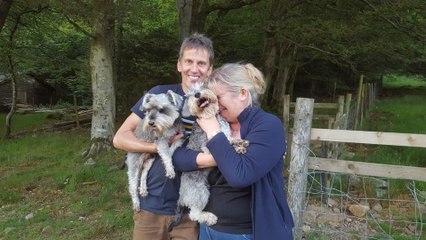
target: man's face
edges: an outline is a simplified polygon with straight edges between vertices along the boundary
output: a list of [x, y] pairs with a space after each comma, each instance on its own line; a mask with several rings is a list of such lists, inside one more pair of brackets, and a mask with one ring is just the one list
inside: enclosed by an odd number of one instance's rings
[[178, 71], [181, 73], [183, 90], [185, 92], [194, 84], [198, 82], [202, 82], [210, 75], [212, 71], [212, 67], [209, 61], [209, 52], [205, 49], [185, 49], [181, 58], [178, 59], [177, 66]]

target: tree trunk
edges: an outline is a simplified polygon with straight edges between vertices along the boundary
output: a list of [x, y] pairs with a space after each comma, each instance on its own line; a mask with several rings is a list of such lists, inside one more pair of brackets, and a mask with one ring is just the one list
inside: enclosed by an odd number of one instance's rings
[[19, 14], [16, 18], [15, 22], [11, 30], [9, 37], [9, 50], [7, 54], [8, 65], [11, 78], [12, 86], [12, 98], [11, 107], [9, 112], [6, 117], [6, 127], [5, 138], [9, 138], [11, 133], [12, 118], [16, 110], [17, 94], [17, 83], [15, 71], [15, 68], [12, 55], [13, 54], [14, 44], [14, 38], [15, 34], [17, 31], [20, 24], [21, 16], [23, 15]]
[[203, 33], [205, 29], [205, 24], [208, 13], [206, 10], [206, 6], [208, 6], [208, 0], [177, 0], [177, 3], [179, 19], [180, 38], [182, 42], [182, 40], [190, 35], [195, 32]]
[[91, 75], [93, 98], [93, 111], [91, 131], [91, 145], [89, 150], [85, 152], [85, 157], [91, 157], [104, 150], [109, 150], [112, 145], [112, 139], [114, 134], [115, 112], [115, 97], [113, 75], [113, 49], [114, 27], [114, 6], [112, 0], [103, 1], [99, 0], [95, 2], [94, 18], [92, 28], [91, 53], [90, 57]]
[[274, 84], [273, 82], [277, 75], [277, 57], [279, 49], [279, 40], [277, 36], [279, 31], [278, 24], [283, 14], [283, 4], [281, 0], [272, 0], [270, 10], [270, 14], [268, 18], [268, 22], [266, 28], [265, 36], [264, 55], [263, 57], [264, 61], [263, 72], [265, 76], [265, 82], [266, 86], [265, 93], [262, 99], [262, 105], [269, 105], [273, 96], [273, 91], [272, 89]]
[[185, 38], [190, 35], [190, 27], [192, 15], [192, 7], [193, 1], [191, 0], [177, 0], [178, 14], [179, 19], [180, 39], [181, 41]]
[[289, 80], [295, 71], [295, 67], [294, 60], [296, 56], [296, 52], [297, 52], [296, 48], [293, 44], [283, 43], [279, 49], [280, 49], [278, 68], [278, 71], [276, 79], [274, 82], [273, 93], [271, 104], [273, 106], [278, 106], [277, 111], [278, 109], [280, 116], [283, 108], [282, 104], [283, 104], [284, 95], [286, 94], [286, 87]]
[[275, 78], [276, 74], [276, 69], [275, 65], [276, 59], [276, 47], [274, 33], [268, 32], [267, 31], [266, 36], [264, 51], [264, 57], [263, 55], [264, 61], [263, 71], [265, 78], [265, 82], [266, 86], [265, 93], [262, 97], [262, 104], [264, 105], [268, 105], [269, 103], [270, 94], [271, 90], [271, 86], [273, 85], [273, 79]]
[[5, 23], [6, 19], [8, 15], [8, 13], [12, 5], [12, 0], [0, 0], [0, 33]]
[[11, 133], [12, 118], [15, 112], [16, 112], [17, 94], [17, 82], [15, 74], [13, 62], [11, 54], [8, 54], [7, 59], [8, 57], [8, 63], [10, 70], [11, 75], [12, 91], [12, 98], [11, 107], [9, 112], [6, 117], [6, 129], [5, 136], [4, 136], [6, 139], [10, 137]]

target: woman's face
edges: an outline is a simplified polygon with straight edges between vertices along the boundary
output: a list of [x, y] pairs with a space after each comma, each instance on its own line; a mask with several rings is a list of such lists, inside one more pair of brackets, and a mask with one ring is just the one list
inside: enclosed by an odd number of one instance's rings
[[245, 90], [241, 90], [238, 92], [232, 92], [225, 86], [221, 84], [217, 84], [214, 88], [213, 91], [218, 98], [219, 106], [219, 112], [222, 117], [227, 121], [231, 123], [239, 121], [236, 119], [240, 113], [247, 107], [248, 98], [247, 97], [247, 93]]

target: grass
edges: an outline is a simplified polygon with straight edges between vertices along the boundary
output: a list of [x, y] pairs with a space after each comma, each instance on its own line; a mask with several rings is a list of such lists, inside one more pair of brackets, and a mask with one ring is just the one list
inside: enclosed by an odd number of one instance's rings
[[[19, 114], [15, 113], [12, 118], [12, 125], [11, 123], [12, 128], [11, 129], [12, 133], [19, 131], [25, 131], [40, 128], [44, 126], [46, 124], [48, 124], [47, 115], [49, 114], [45, 113], [25, 114]], [[2, 124], [0, 124], [0, 136], [3, 137], [5, 133], [6, 128], [4, 122], [6, 121], [2, 121]], [[7, 114], [1, 113], [0, 115], [0, 119], [5, 120]]]
[[362, 127], [366, 130], [409, 133], [426, 134], [426, 114], [426, 94], [424, 95], [409, 95], [390, 98], [380, 99], [375, 102], [375, 107], [369, 112], [365, 121]]
[[[405, 133], [426, 134], [426, 103], [426, 95], [407, 95], [377, 100], [373, 109], [368, 114], [361, 129], [371, 131], [392, 132]], [[367, 146], [358, 146], [358, 152], [365, 152], [362, 154], [357, 154], [354, 158], [354, 160], [376, 163], [422, 167], [426, 167], [425, 157], [426, 155], [426, 148], [405, 147], [374, 145]], [[404, 180], [390, 180], [392, 186], [391, 190], [391, 196], [395, 196], [399, 192], [403, 192], [407, 191]], [[416, 187], [421, 191], [426, 191], [426, 182], [417, 182]]]
[[[89, 144], [90, 132], [86, 129], [69, 131], [65, 134], [52, 133], [9, 140], [0, 140], [0, 239], [131, 239], [132, 213], [130, 205], [130, 198], [127, 192], [127, 177], [125, 172], [115, 167], [123, 157], [123, 153], [119, 151], [113, 151], [102, 155], [95, 159], [97, 164], [90, 166], [84, 165], [84, 161], [81, 157], [82, 150]], [[16, 123], [24, 123], [30, 119], [34, 121], [32, 126], [39, 126], [44, 125], [42, 116], [35, 114], [39, 116], [16, 115]]]
[[[426, 122], [426, 104], [421, 104], [426, 102], [426, 95], [424, 96], [416, 95], [418, 96], [403, 96], [395, 98], [388, 98], [376, 101], [375, 108], [370, 111], [362, 127], [365, 130], [373, 131], [407, 133], [426, 134], [426, 125], [423, 123]], [[426, 163], [424, 160], [424, 156], [426, 156], [426, 148], [419, 148], [388, 146], [378, 146], [368, 146], [368, 152], [365, 161], [378, 163], [425, 167], [426, 167]]]
[[413, 88], [411, 89], [418, 88], [426, 88], [426, 80], [424, 77], [420, 76], [404, 76], [393, 74], [389, 74], [391, 75], [387, 75], [384, 77], [383, 86], [386, 88], [394, 89], [397, 88]]

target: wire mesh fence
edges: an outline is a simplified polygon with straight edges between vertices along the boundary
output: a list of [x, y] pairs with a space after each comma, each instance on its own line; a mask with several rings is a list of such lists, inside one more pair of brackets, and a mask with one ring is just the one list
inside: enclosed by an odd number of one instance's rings
[[388, 179], [318, 171], [307, 172], [308, 182], [305, 205], [303, 211], [303, 224], [301, 225], [304, 239], [404, 239], [426, 239], [426, 192], [420, 191], [415, 185], [425, 183], [414, 181]]

